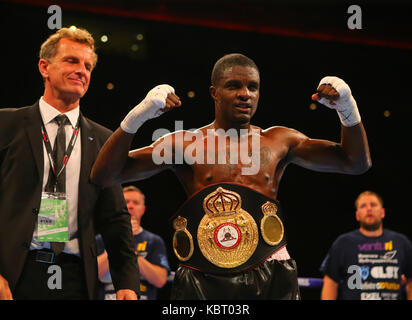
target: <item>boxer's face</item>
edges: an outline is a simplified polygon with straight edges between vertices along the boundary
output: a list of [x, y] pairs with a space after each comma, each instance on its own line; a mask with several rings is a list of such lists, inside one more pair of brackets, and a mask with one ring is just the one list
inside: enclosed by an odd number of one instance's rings
[[216, 85], [211, 87], [210, 90], [211, 95], [215, 102], [216, 117], [233, 124], [245, 124], [249, 123], [257, 108], [259, 97], [260, 77], [258, 72], [255, 68], [239, 66], [235, 66], [226, 69]]
[[134, 191], [126, 191], [128, 192], [124, 192], [124, 195], [129, 213], [131, 216], [140, 220], [143, 215], [145, 211], [145, 205], [143, 196], [140, 192]]
[[49, 61], [42, 59], [40, 64], [39, 62], [40, 71], [45, 79], [45, 86], [53, 92], [54, 96], [68, 96], [79, 99], [87, 92], [89, 86], [91, 74], [93, 68], [94, 56], [92, 49], [88, 45], [63, 38], [58, 43], [58, 49], [56, 55]]
[[382, 221], [385, 215], [385, 211], [377, 197], [373, 195], [362, 195], [358, 200], [356, 215], [356, 219], [360, 222], [361, 227], [371, 231], [378, 229], [382, 225]]

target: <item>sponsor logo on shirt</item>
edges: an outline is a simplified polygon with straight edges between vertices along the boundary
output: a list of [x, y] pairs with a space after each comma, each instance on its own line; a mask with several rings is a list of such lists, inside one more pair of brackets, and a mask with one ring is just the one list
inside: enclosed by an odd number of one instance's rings
[[392, 250], [394, 251], [390, 251], [383, 253], [385, 254], [374, 254], [358, 253], [358, 263], [361, 264], [369, 263], [374, 264], [378, 264], [376, 263], [383, 264], [381, 263], [387, 264], [391, 263], [396, 264], [398, 263], [398, 259], [395, 259], [396, 253], [397, 255], [397, 250]]
[[389, 251], [393, 250], [393, 241], [391, 240], [392, 241], [384, 242], [367, 243], [359, 244], [358, 247], [359, 251]]
[[399, 267], [395, 266], [386, 266], [384, 269], [384, 266], [375, 266], [371, 268], [371, 272], [370, 273], [373, 278], [378, 279], [398, 279], [398, 273]]
[[361, 295], [361, 300], [397, 300], [399, 295], [399, 293], [393, 292], [362, 292]]
[[361, 290], [400, 290], [400, 284], [395, 282], [365, 282], [361, 284]]

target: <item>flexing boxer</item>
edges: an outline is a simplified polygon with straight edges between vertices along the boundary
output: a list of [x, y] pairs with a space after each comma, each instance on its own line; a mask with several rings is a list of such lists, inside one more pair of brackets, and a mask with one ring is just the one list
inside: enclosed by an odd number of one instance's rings
[[[176, 274], [172, 295], [176, 299], [294, 299], [299, 296], [295, 261], [289, 257], [283, 239], [283, 225], [274, 218], [277, 209], [261, 210], [259, 218], [252, 205], [247, 211], [253, 218], [240, 211], [246, 202], [241, 200], [259, 198], [259, 204], [267, 200], [272, 205], [279, 205], [276, 201], [279, 183], [288, 164], [292, 163], [317, 171], [353, 174], [361, 174], [370, 168], [371, 162], [367, 138], [356, 103], [347, 84], [341, 79], [334, 77], [326, 77], [322, 79], [312, 99], [337, 111], [342, 125], [341, 143], [309, 138], [296, 130], [284, 127], [276, 126], [264, 130], [249, 123], [258, 106], [260, 82], [259, 70], [252, 60], [242, 54], [231, 54], [223, 57], [216, 62], [212, 72], [210, 92], [215, 104], [215, 120], [210, 124], [196, 131], [202, 133], [205, 153], [215, 144], [218, 135], [209, 134], [220, 129], [248, 132], [247, 137], [239, 133], [239, 139], [247, 138], [250, 143], [255, 135], [259, 137], [260, 158], [259, 171], [253, 175], [242, 174], [242, 169], [251, 164], [210, 162], [177, 164], [172, 162], [154, 163], [154, 151], [159, 144], [168, 145], [173, 153], [171, 160], [179, 153], [184, 153], [192, 142], [188, 138], [197, 132], [175, 132], [159, 139], [149, 146], [129, 151], [135, 133], [145, 121], [181, 105], [180, 100], [170, 85], [160, 85], [151, 90], [143, 101], [131, 110], [119, 127], [102, 148], [93, 168], [91, 178], [95, 183], [104, 186], [147, 178], [163, 170], [172, 169], [193, 201], [199, 201], [199, 216], [186, 216], [175, 225], [176, 233], [181, 235], [188, 234], [187, 241], [174, 240], [174, 249], [182, 263]], [[269, 212], [272, 219], [268, 226], [281, 225], [282, 241], [274, 241], [270, 230], [265, 231], [261, 224], [262, 236], [265, 240], [255, 235], [256, 222]], [[198, 222], [205, 212], [213, 219], [202, 230], [215, 226], [215, 237], [207, 236], [203, 242], [195, 237], [202, 235], [193, 225]], [[225, 255], [243, 242], [249, 243], [248, 255], [232, 267], [230, 258], [225, 261]], [[224, 224], [240, 242], [233, 241], [226, 247], [218, 232]], [[236, 213], [232, 220], [219, 224], [216, 219]], [[225, 183], [222, 189], [214, 188], [215, 184], [230, 182], [237, 186], [247, 186], [247, 188], [233, 187]], [[190, 246], [188, 250], [178, 249], [179, 241]], [[253, 226], [249, 229], [243, 229], [246, 222]], [[223, 255], [215, 259], [214, 254], [220, 255], [219, 250]], [[211, 252], [206, 247], [215, 246]], [[220, 148], [213, 148], [216, 154]], [[192, 195], [202, 195], [199, 199]], [[182, 142], [182, 134], [186, 136]]]

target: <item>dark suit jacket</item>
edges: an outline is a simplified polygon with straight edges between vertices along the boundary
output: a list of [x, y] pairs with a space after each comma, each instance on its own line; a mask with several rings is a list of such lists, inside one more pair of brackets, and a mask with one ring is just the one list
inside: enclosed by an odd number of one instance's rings
[[[8, 281], [12, 292], [21, 274], [30, 245], [40, 205], [43, 175], [43, 146], [41, 130], [41, 118], [38, 102], [32, 106], [15, 109], [0, 109], [0, 274]], [[137, 261], [134, 252], [130, 220], [120, 186], [103, 189], [90, 181], [89, 175], [99, 150], [110, 135], [111, 131], [81, 115], [81, 168], [79, 184], [78, 217], [79, 246], [84, 267], [89, 296], [95, 298], [98, 278], [97, 273], [97, 255], [95, 233], [101, 233], [109, 256], [111, 274], [116, 289], [131, 289], [138, 293], [139, 279]]]

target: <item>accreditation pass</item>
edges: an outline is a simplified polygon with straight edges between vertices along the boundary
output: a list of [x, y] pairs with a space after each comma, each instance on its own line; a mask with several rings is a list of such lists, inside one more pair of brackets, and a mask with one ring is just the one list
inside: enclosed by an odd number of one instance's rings
[[38, 217], [38, 228], [37, 241], [46, 242], [67, 242], [69, 237], [68, 222], [68, 201], [65, 193], [47, 192], [43, 192]]

